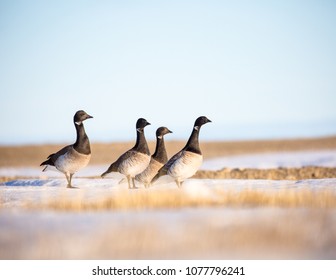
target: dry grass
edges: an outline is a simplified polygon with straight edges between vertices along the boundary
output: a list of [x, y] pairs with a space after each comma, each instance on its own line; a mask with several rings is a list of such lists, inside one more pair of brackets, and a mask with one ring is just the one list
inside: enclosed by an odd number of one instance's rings
[[9, 213], [0, 213], [0, 225], [2, 229], [0, 233], [0, 259], [255, 259], [335, 259], [336, 243], [335, 211], [324, 209], [287, 209], [283, 208], [273, 209], [256, 208], [240, 209], [211, 208], [213, 209], [196, 209], [184, 211], [130, 211], [94, 213], [68, 213], [58, 212], [56, 216], [47, 211], [28, 211]]
[[[245, 168], [233, 168], [235, 169], [226, 168], [219, 170], [215, 171], [207, 170], [200, 170], [192, 177], [199, 179], [257, 179], [280, 180], [294, 180], [317, 179], [332, 178], [336, 178], [336, 168], [332, 168], [315, 166], [305, 166], [307, 167], [295, 168], [283, 168], [267, 169]], [[6, 182], [19, 179], [33, 179], [37, 179], [32, 177], [31, 178], [27, 178], [27, 176], [9, 176], [1, 177], [0, 175], [0, 184]], [[86, 178], [96, 179], [100, 178], [100, 176], [92, 176]]]
[[193, 178], [206, 179], [257, 179], [280, 180], [296, 180], [315, 179], [332, 178], [336, 178], [336, 168], [332, 168], [315, 166], [306, 166], [299, 168], [280, 168], [268, 169], [246, 168], [233, 168], [235, 169], [225, 168], [217, 171], [199, 170]]
[[39, 192], [40, 196], [38, 200], [27, 202], [22, 208], [15, 211], [7, 211], [1, 208], [3, 201], [0, 194], [0, 242], [0, 259], [256, 259], [335, 259], [336, 245], [336, 229], [335, 224], [336, 190], [281, 189], [263, 190], [259, 189], [229, 190], [220, 186], [196, 188], [190, 184], [181, 189], [156, 188], [133, 190], [112, 188], [97, 195], [88, 189], [73, 190], [54, 188], [52, 192], [56, 197], [44, 196], [45, 192]]
[[[217, 141], [209, 142], [201, 141], [201, 146], [204, 158], [218, 157], [232, 155], [257, 153], [268, 152], [273, 152], [309, 150], [336, 149], [336, 136], [333, 137], [307, 139], [276, 140], [254, 141]], [[38, 166], [50, 154], [62, 148], [65, 144], [53, 145], [5, 146], [0, 146], [0, 167], [19, 166]], [[112, 143], [92, 143], [92, 156], [90, 164], [108, 164], [114, 161], [122, 153], [133, 146], [135, 142], [114, 142]], [[171, 141], [167, 140], [166, 145], [168, 154], [173, 155], [185, 145], [185, 141]], [[149, 141], [149, 149], [154, 152], [155, 145], [155, 141]]]
[[90, 199], [83, 196], [74, 197], [60, 196], [54, 199], [43, 200], [37, 203], [28, 202], [25, 206], [30, 209], [43, 209], [63, 211], [92, 211], [113, 210], [148, 209], [176, 209], [188, 207], [272, 207], [295, 207], [318, 208], [336, 208], [336, 192], [329, 190], [321, 190], [317, 191], [309, 190], [268, 190], [266, 191], [247, 189], [242, 191], [222, 190], [214, 190], [208, 194], [196, 194], [181, 190], [153, 190], [149, 191], [143, 190], [135, 191], [116, 191], [106, 197], [102, 198]]

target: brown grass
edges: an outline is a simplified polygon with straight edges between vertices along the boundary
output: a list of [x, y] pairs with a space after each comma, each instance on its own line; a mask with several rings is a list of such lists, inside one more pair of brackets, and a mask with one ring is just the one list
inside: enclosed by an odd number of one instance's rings
[[52, 217], [48, 211], [28, 211], [8, 213], [0, 213], [0, 221], [4, 225], [0, 233], [0, 259], [148, 259], [330, 259], [335, 259], [336, 243], [335, 211], [324, 209], [288, 209], [282, 208], [268, 210], [255, 208], [241, 209], [234, 209], [212, 208], [211, 210], [197, 209], [185, 211], [143, 211], [105, 212], [101, 214], [70, 214], [60, 212]]
[[317, 191], [311, 190], [269, 190], [265, 191], [248, 189], [240, 191], [220, 190], [215, 190], [209, 195], [197, 195], [176, 189], [178, 190], [155, 190], [149, 191], [143, 190], [135, 191], [117, 191], [104, 198], [94, 199], [88, 199], [83, 196], [73, 197], [60, 196], [55, 199], [44, 200], [38, 203], [29, 202], [25, 206], [30, 209], [43, 209], [63, 211], [90, 211], [113, 210], [148, 209], [157, 209], [161, 208], [176, 209], [188, 207], [257, 207], [296, 207], [319, 208], [336, 208], [336, 193], [331, 190], [321, 190]]
[[[273, 152], [309, 150], [336, 149], [336, 136], [333, 137], [307, 139], [276, 140], [244, 141], [217, 141], [209, 142], [201, 141], [201, 146], [204, 158], [211, 158], [231, 155], [246, 154], [268, 152]], [[46, 159], [48, 155], [62, 148], [65, 144], [52, 145], [38, 145], [16, 146], [0, 146], [0, 167], [19, 166], [38, 166], [42, 161]], [[92, 143], [92, 156], [90, 164], [107, 164], [112, 162], [122, 153], [133, 146], [135, 142], [114, 142], [112, 143]], [[185, 145], [185, 141], [166, 141], [166, 145], [168, 154], [173, 155]], [[155, 142], [149, 140], [149, 149], [154, 152]]]
[[[220, 170], [215, 171], [205, 170], [199, 170], [192, 178], [205, 179], [257, 179], [280, 180], [296, 180], [315, 179], [332, 178], [336, 178], [336, 168], [332, 168], [315, 166], [305, 166], [307, 167], [295, 168], [280, 168], [268, 169], [246, 168], [224, 168]], [[7, 176], [5, 177], [0, 177], [0, 183], [6, 182], [19, 179], [35, 179], [19, 176]], [[100, 176], [92, 176], [91, 179], [95, 178], [96, 179], [100, 178]]]
[[332, 178], [336, 178], [336, 168], [332, 168], [315, 166], [307, 166], [299, 168], [280, 168], [268, 169], [246, 168], [226, 168], [216, 171], [211, 171], [199, 170], [193, 178], [206, 179], [257, 179], [280, 180], [296, 180], [313, 179]]

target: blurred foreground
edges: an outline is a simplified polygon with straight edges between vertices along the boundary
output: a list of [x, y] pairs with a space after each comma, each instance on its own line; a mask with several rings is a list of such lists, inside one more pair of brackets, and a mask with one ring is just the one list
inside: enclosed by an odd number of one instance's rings
[[[64, 175], [56, 173], [42, 173], [38, 165], [56, 146], [0, 147], [0, 259], [336, 259], [336, 137], [329, 138], [279, 141], [263, 141], [203, 143], [206, 170], [200, 170], [195, 177], [186, 181], [181, 190], [167, 177], [160, 178], [155, 185], [148, 189], [128, 190], [126, 184], [118, 184], [121, 178], [117, 173], [103, 180], [97, 176], [115, 157], [132, 145], [131, 143], [94, 144], [93, 148], [95, 156], [92, 163], [82, 172], [75, 175], [74, 184], [78, 189], [66, 189]], [[176, 142], [167, 144], [170, 155], [182, 147], [182, 143]]]

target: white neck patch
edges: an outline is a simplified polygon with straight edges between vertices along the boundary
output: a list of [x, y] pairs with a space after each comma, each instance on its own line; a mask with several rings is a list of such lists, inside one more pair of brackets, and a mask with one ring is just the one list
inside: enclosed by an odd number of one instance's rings
[[194, 128], [197, 132], [199, 130], [199, 126], [195, 126]]
[[162, 136], [158, 136], [159, 139], [162, 139], [164, 137]]
[[141, 128], [137, 128], [136, 130], [140, 133], [142, 133]]
[[81, 125], [82, 123], [80, 120], [79, 122], [75, 122], [76, 125]]

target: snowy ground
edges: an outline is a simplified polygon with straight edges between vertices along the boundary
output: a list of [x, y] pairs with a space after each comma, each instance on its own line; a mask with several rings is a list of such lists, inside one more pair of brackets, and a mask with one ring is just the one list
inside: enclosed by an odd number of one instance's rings
[[53, 212], [49, 211], [41, 212], [32, 211], [18, 212], [0, 211], [0, 259], [161, 259], [336, 259], [336, 242], [335, 238], [336, 228], [336, 210], [325, 212], [313, 209], [259, 208], [186, 208], [169, 210], [161, 209], [154, 211], [145, 210], [141, 211], [104, 211], [99, 213]]
[[206, 160], [203, 164], [202, 169], [209, 170], [216, 170], [220, 169], [224, 167], [229, 168], [256, 168], [265, 169], [283, 167], [296, 167], [311, 166], [332, 167], [336, 167], [336, 150], [324, 150], [322, 151], [306, 151], [274, 153], [257, 154], [234, 156], [230, 156], [221, 158]]
[[[320, 166], [323, 167], [336, 167], [336, 150], [324, 150], [320, 151], [306, 151], [292, 152], [272, 153], [256, 154], [232, 156], [210, 159], [205, 159], [201, 168], [204, 170], [218, 170], [224, 168], [260, 168], [265, 169], [269, 168], [286, 167]], [[25, 167], [13, 168], [10, 167], [6, 168], [0, 168], [0, 177], [10, 177], [21, 176], [42, 178], [55, 177], [63, 177], [64, 175], [60, 173], [51, 171], [41, 172], [42, 168], [40, 167]], [[76, 173], [76, 177], [100, 176], [108, 167], [107, 165], [98, 165], [94, 166], [90, 165]], [[114, 175], [114, 177], [119, 178], [118, 175]]]
[[[21, 207], [30, 202], [36, 202], [65, 197], [83, 197], [94, 200], [103, 197], [121, 189], [127, 190], [126, 184], [118, 184], [122, 176], [114, 174], [105, 179], [80, 178], [100, 175], [107, 166], [89, 166], [77, 174], [72, 183], [80, 189], [65, 189], [66, 180], [62, 174], [51, 172], [42, 173], [40, 168], [0, 168], [0, 176], [16, 176], [28, 178], [6, 182], [0, 185], [0, 249], [0, 258], [42, 258], [88, 259], [95, 258], [172, 258], [317, 258], [336, 258], [336, 211], [332, 209], [295, 209], [264, 207], [250, 208], [185, 208], [172, 210], [168, 209], [90, 212], [83, 213], [29, 210]], [[318, 166], [336, 167], [336, 150], [329, 151], [280, 153], [238, 156], [206, 160], [201, 169], [216, 170], [226, 167], [255, 167], [259, 168]], [[231, 189], [237, 191], [247, 189], [270, 190], [275, 191], [280, 189], [311, 190], [336, 190], [336, 179], [303, 180], [299, 181], [251, 180], [227, 180], [191, 179], [186, 181], [182, 191], [187, 195], [211, 196], [219, 189]], [[161, 178], [153, 189], [176, 189], [176, 185], [167, 178]], [[135, 192], [153, 191], [150, 189], [140, 189]]]

